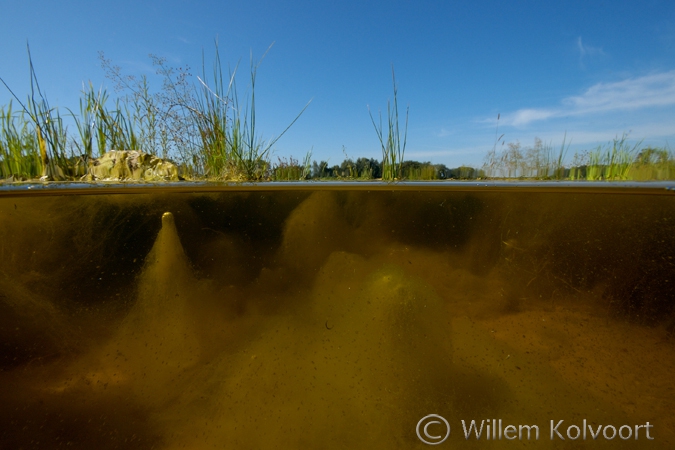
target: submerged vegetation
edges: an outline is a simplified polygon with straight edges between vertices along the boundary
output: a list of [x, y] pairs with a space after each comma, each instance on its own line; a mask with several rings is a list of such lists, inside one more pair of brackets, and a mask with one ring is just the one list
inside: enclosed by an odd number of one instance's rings
[[[163, 81], [161, 91], [151, 91], [147, 78], [126, 75], [101, 53], [100, 60], [107, 77], [114, 82], [115, 91], [124, 95], [111, 102], [107, 90], [94, 88], [92, 84], [83, 87], [78, 114], [70, 110], [63, 116], [57, 108], [51, 107], [39, 84], [28, 49], [31, 91], [25, 103], [0, 79], [21, 108], [16, 109], [12, 102], [0, 108], [0, 180], [18, 181], [35, 179], [60, 181], [81, 179], [96, 160], [111, 150], [141, 151], [152, 156], [176, 162], [181, 178], [235, 181], [291, 181], [317, 179], [386, 180], [513, 179], [614, 181], [675, 180], [675, 152], [666, 148], [642, 147], [641, 142], [630, 146], [626, 134], [603, 146], [573, 154], [569, 163], [569, 145], [565, 136], [559, 149], [536, 138], [533, 146], [525, 148], [517, 141], [506, 144], [499, 135], [480, 168], [465, 166], [450, 168], [442, 164], [404, 160], [408, 127], [408, 108], [404, 127], [400, 126], [398, 107], [398, 88], [392, 66], [393, 101], [388, 101], [386, 123], [383, 127], [381, 111], [377, 123], [369, 109], [370, 117], [381, 147], [382, 161], [360, 157], [355, 161], [348, 157], [339, 165], [329, 166], [327, 161], [312, 161], [310, 150], [301, 162], [293, 157], [272, 159], [273, 146], [308, 108], [308, 102], [278, 137], [264, 141], [256, 127], [255, 81], [258, 69], [267, 52], [257, 61], [250, 59], [250, 97], [241, 94], [236, 83], [238, 65], [228, 73], [224, 73], [216, 41], [212, 74], [208, 77], [205, 62], [196, 83], [187, 68], [168, 66], [165, 59], [151, 55], [152, 62]], [[64, 117], [72, 118], [77, 133], [70, 132], [64, 124]]]

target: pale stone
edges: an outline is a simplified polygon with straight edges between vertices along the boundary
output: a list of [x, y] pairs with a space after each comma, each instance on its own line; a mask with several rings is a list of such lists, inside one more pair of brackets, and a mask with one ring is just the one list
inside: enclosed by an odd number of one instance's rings
[[94, 181], [98, 180], [117, 181], [131, 180], [140, 181], [179, 181], [178, 170], [175, 164], [152, 155], [140, 151], [112, 150], [98, 158], [89, 161], [87, 172], [82, 179], [86, 181]]

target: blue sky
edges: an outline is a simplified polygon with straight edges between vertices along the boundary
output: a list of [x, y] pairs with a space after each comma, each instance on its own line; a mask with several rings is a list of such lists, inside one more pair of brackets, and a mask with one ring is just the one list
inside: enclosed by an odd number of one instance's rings
[[[257, 123], [265, 139], [277, 136], [310, 99], [314, 99], [302, 117], [275, 146], [275, 156], [301, 158], [312, 148], [314, 159], [338, 164], [347, 156], [382, 158], [379, 144], [368, 114], [368, 104], [375, 115], [392, 97], [391, 66], [395, 67], [400, 108], [410, 107], [407, 158], [456, 166], [462, 164], [479, 165], [495, 142], [497, 122], [505, 141], [531, 145], [535, 136], [559, 146], [565, 133], [573, 151], [603, 144], [625, 132], [646, 144], [675, 147], [675, 1], [477, 1], [473, 2], [377, 0], [245, 1], [117, 1], [108, 4], [88, 1], [0, 0], [0, 75], [22, 99], [29, 91], [27, 40], [41, 86], [53, 106], [76, 108], [83, 81], [114, 90], [100, 66], [97, 52], [101, 51], [127, 74], [150, 76], [151, 87], [160, 88], [148, 53], [165, 57], [170, 65], [190, 67], [195, 75], [201, 72], [202, 50], [211, 65], [214, 40], [218, 37], [222, 61], [233, 66], [240, 60], [247, 70], [250, 52], [257, 59], [274, 43], [260, 67], [256, 84]], [[0, 105], [8, 104], [10, 94], [0, 88]], [[246, 88], [246, 70], [241, 71], [240, 88]]]

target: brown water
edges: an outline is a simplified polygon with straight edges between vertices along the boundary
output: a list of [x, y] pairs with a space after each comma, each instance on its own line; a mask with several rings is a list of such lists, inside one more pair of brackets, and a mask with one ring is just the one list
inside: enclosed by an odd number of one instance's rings
[[[168, 189], [50, 191], [9, 191], [0, 196], [0, 448], [162, 449], [359, 448], [425, 448], [415, 431], [419, 421], [430, 413], [445, 417], [451, 428], [450, 437], [437, 448], [675, 448], [675, 194], [661, 189], [559, 189], [539, 186], [504, 188], [347, 185], [340, 189], [310, 185], [304, 188], [255, 187], [193, 193]], [[539, 440], [506, 430], [507, 425], [538, 425]], [[465, 439], [462, 421], [492, 428]], [[446, 433], [440, 422], [426, 428], [431, 437]], [[562, 422], [551, 440], [551, 421]]]

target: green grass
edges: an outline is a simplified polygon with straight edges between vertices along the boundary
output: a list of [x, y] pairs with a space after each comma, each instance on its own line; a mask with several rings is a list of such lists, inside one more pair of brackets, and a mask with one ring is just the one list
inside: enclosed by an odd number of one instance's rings
[[[162, 91], [152, 93], [145, 78], [123, 75], [120, 68], [114, 65], [101, 54], [102, 65], [108, 76], [125, 95], [114, 100], [112, 109], [107, 91], [94, 89], [91, 84], [82, 91], [79, 114], [69, 111], [75, 124], [76, 135], [68, 135], [58, 109], [52, 108], [40, 89], [30, 53], [31, 93], [25, 103], [0, 79], [21, 106], [18, 114], [10, 106], [1, 109], [0, 174], [4, 179], [10, 177], [32, 179], [40, 177], [46, 180], [64, 180], [81, 174], [79, 161], [100, 156], [109, 150], [138, 150], [165, 158], [176, 157], [182, 171], [188, 178], [247, 181], [267, 180], [274, 177], [274, 168], [270, 160], [272, 148], [309, 106], [309, 102], [276, 138], [264, 140], [257, 128], [255, 87], [257, 71], [265, 55], [256, 63], [251, 56], [250, 77], [250, 95], [241, 100], [236, 84], [237, 67], [226, 78], [216, 42], [212, 76], [207, 76], [204, 62], [198, 83], [189, 83], [190, 74], [184, 70], [168, 67], [162, 58], [152, 57], [158, 72], [164, 79]], [[312, 162], [305, 162], [300, 174], [307, 176]]]
[[[213, 81], [210, 85], [203, 69], [203, 78], [198, 78], [201, 87], [193, 108], [187, 107], [192, 113], [193, 118], [198, 127], [201, 140], [201, 147], [198, 153], [203, 154], [203, 171], [207, 176], [219, 179], [246, 180], [260, 180], [269, 179], [271, 170], [270, 153], [273, 146], [301, 116], [309, 105], [309, 101], [280, 135], [267, 141], [262, 138], [256, 127], [256, 115], [255, 86], [258, 69], [267, 52], [255, 63], [251, 55], [250, 70], [251, 96], [241, 105], [236, 85], [236, 67], [227, 79], [226, 85], [217, 43], [216, 44], [216, 57], [213, 70]], [[282, 171], [288, 167], [281, 167]]]
[[[31, 150], [31, 155], [29, 159], [39, 158], [39, 172], [43, 178], [60, 180], [65, 179], [65, 174], [62, 168], [67, 165], [66, 148], [66, 132], [61, 118], [57, 109], [50, 108], [48, 101], [41, 91], [30, 56], [30, 48], [27, 47], [30, 64], [30, 78], [31, 92], [25, 104], [16, 96], [1, 78], [0, 79], [23, 109], [23, 113], [18, 118], [12, 115], [10, 106], [5, 114], [12, 123], [16, 119], [26, 121], [18, 126], [22, 135], [27, 126], [31, 126], [35, 137], [36, 146], [19, 148], [14, 141], [10, 146], [9, 140], [6, 152], [10, 153], [9, 163], [22, 160], [22, 150]], [[7, 134], [12, 141], [16, 136], [11, 129]], [[36, 174], [31, 173], [31, 178]]]
[[410, 180], [434, 180], [439, 179], [436, 169], [431, 165], [425, 165], [418, 168], [410, 169], [406, 175], [405, 179], [406, 178]]
[[559, 148], [536, 139], [532, 147], [523, 147], [518, 141], [506, 143], [497, 126], [493, 148], [487, 153], [481, 169], [467, 166], [450, 169], [443, 165], [404, 160], [407, 138], [409, 107], [406, 111], [405, 125], [401, 126], [398, 107], [398, 87], [392, 66], [393, 101], [387, 101], [386, 125], [380, 112], [377, 124], [369, 108], [370, 117], [381, 147], [382, 161], [360, 157], [355, 161], [348, 157], [344, 148], [345, 159], [342, 164], [329, 167], [327, 161], [311, 162], [311, 152], [300, 162], [294, 159], [277, 158], [276, 164], [271, 162], [273, 147], [307, 109], [309, 102], [278, 136], [268, 140], [263, 139], [256, 121], [256, 84], [257, 72], [267, 52], [256, 62], [251, 54], [248, 82], [251, 90], [242, 93], [237, 86], [237, 65], [225, 73], [216, 41], [214, 61], [210, 73], [206, 69], [206, 59], [203, 54], [201, 75], [193, 81], [187, 69], [170, 67], [162, 57], [150, 56], [163, 82], [161, 90], [152, 91], [146, 78], [122, 74], [121, 69], [100, 54], [102, 67], [121, 96], [112, 100], [104, 89], [96, 89], [90, 84], [82, 89], [78, 112], [68, 111], [73, 120], [75, 132], [69, 134], [58, 108], [53, 108], [40, 88], [28, 47], [31, 91], [24, 102], [0, 79], [20, 107], [15, 109], [13, 101], [0, 109], [0, 179], [21, 180], [56, 180], [79, 179], [86, 171], [88, 161], [112, 150], [137, 150], [175, 161], [183, 178], [243, 181], [327, 179], [366, 180], [518, 179], [612, 181], [631, 180], [675, 180], [675, 154], [667, 148], [641, 147], [641, 142], [631, 145], [625, 135], [593, 150], [576, 153], [571, 162], [566, 162], [570, 147], [566, 135]]
[[[593, 181], [611, 181], [615, 180], [624, 181], [633, 179], [631, 172], [632, 167], [636, 160], [639, 150], [640, 142], [631, 147], [627, 142], [627, 137], [625, 134], [620, 138], [615, 138], [612, 143], [605, 146], [600, 146], [596, 149], [577, 159], [577, 166], [570, 168], [570, 179], [583, 179]], [[585, 164], [578, 164], [580, 162]]]
[[408, 117], [409, 109], [406, 109], [406, 119], [403, 140], [401, 143], [401, 133], [399, 121], [399, 117], [397, 97], [397, 87], [393, 65], [392, 67], [393, 97], [393, 107], [390, 101], [387, 102], [387, 123], [386, 134], [382, 124], [382, 115], [380, 110], [379, 117], [379, 124], [376, 123], [371, 112], [369, 111], [371, 120], [380, 143], [383, 157], [382, 162], [382, 179], [386, 181], [392, 181], [403, 177], [402, 167], [407, 140]]
[[566, 142], [566, 135], [559, 149], [557, 151], [551, 143], [546, 144], [536, 137], [534, 146], [524, 149], [518, 141], [507, 144], [506, 149], [499, 152], [496, 150], [497, 144], [501, 139], [503, 134], [496, 142], [491, 151], [486, 155], [483, 170], [488, 178], [514, 178], [554, 180], [564, 179], [566, 173], [564, 162], [569, 146]]
[[675, 180], [675, 153], [664, 148], [659, 149], [657, 148], [647, 147], [640, 150], [630, 168], [628, 173], [631, 179], [640, 181], [653, 180]]
[[559, 149], [554, 148], [553, 144], [543, 144], [540, 139], [535, 139], [535, 146], [523, 149], [518, 142], [508, 144], [505, 150], [498, 152], [493, 148], [486, 156], [483, 168], [486, 178], [513, 178], [543, 180], [616, 181], [662, 181], [675, 179], [675, 153], [664, 148], [641, 147], [641, 142], [630, 145], [625, 133], [605, 145], [592, 150], [576, 153], [569, 164], [565, 163], [569, 148], [565, 137]]
[[42, 174], [42, 167], [39, 155], [39, 145], [35, 134], [24, 112], [14, 114], [11, 101], [7, 108], [0, 108], [0, 178], [11, 178], [17, 180], [30, 179], [38, 177]]
[[278, 162], [272, 170], [272, 174], [271, 179], [275, 181], [298, 181], [310, 179], [312, 172], [311, 151], [306, 154], [306, 155], [301, 164], [298, 160], [291, 157], [287, 160], [286, 158], [278, 158]]
[[593, 150], [576, 155], [569, 173], [569, 180], [608, 181], [662, 181], [675, 179], [675, 153], [665, 148], [641, 147], [639, 142], [631, 146], [627, 140], [625, 133], [621, 138], [616, 138], [605, 146], [600, 146]]

